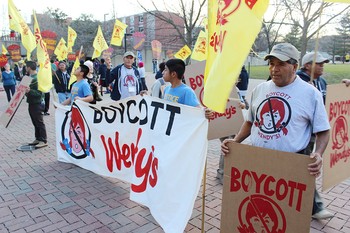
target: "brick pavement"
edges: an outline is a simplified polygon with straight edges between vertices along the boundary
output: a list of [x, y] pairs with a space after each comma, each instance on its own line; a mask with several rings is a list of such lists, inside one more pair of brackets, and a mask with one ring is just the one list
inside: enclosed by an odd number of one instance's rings
[[[114, 232], [154, 233], [163, 232], [147, 208], [129, 200], [129, 185], [116, 179], [102, 177], [73, 165], [56, 161], [54, 133], [54, 111], [51, 105], [50, 116], [45, 116], [45, 122], [47, 127], [49, 146], [32, 152], [22, 152], [15, 150], [21, 143], [32, 142], [34, 133], [27, 110], [27, 104], [23, 102], [9, 127], [6, 129], [0, 125], [0, 233], [45, 232], [72, 232], [76, 233], [95, 232], [103, 233]], [[350, 179], [322, 194], [328, 208], [336, 213], [335, 217], [326, 221], [312, 221], [310, 232], [314, 233], [329, 232], [350, 232]], [[220, 231], [220, 219], [222, 188], [215, 176], [218, 165], [218, 156], [220, 148], [219, 140], [213, 140], [209, 142], [208, 155], [208, 162], [205, 204], [205, 232], [215, 233]], [[184, 232], [193, 233], [201, 232], [202, 193], [200, 192], [196, 201], [192, 216]], [[0, 91], [0, 112], [4, 111], [6, 104], [5, 92]], [[318, 187], [320, 187], [320, 180], [318, 180]]]

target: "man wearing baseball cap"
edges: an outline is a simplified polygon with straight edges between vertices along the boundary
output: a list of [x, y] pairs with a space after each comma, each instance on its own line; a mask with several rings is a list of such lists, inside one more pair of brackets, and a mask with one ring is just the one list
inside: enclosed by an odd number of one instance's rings
[[[296, 73], [298, 66], [299, 52], [292, 44], [286, 43], [281, 43], [274, 46], [269, 54], [265, 58], [269, 63], [269, 68], [271, 80], [260, 84], [253, 91], [247, 119], [243, 124], [238, 134], [232, 139], [225, 139], [220, 147], [225, 155], [230, 151], [226, 143], [231, 142], [240, 143], [249, 136], [253, 146], [295, 153], [305, 154], [305, 149], [310, 141], [311, 133], [316, 134], [316, 148], [310, 155], [310, 162], [308, 166], [308, 170], [311, 175], [316, 177], [320, 175], [322, 164], [322, 155], [326, 148], [329, 138], [329, 131], [330, 127], [326, 111], [324, 107], [322, 97], [320, 92], [297, 76]], [[322, 210], [318, 210], [314, 199], [313, 215]]]
[[135, 57], [134, 53], [131, 51], [126, 51], [123, 56], [123, 64], [116, 66], [111, 72], [109, 63], [107, 66], [106, 79], [108, 84], [113, 82], [113, 88], [111, 94], [111, 98], [116, 101], [122, 99], [140, 94], [143, 90], [143, 85], [142, 87], [140, 75], [138, 69], [133, 65]]
[[[327, 87], [327, 83], [325, 79], [322, 76], [324, 68], [324, 64], [329, 62], [329, 60], [328, 59], [323, 57], [320, 53], [311, 52], [306, 54], [302, 57], [302, 62], [301, 67], [299, 71], [297, 71], [297, 75], [305, 81], [308, 82], [312, 82], [315, 87], [322, 93], [324, 104], [325, 102]], [[314, 65], [314, 69], [312, 66], [313, 66], [313, 61], [315, 61]], [[312, 74], [313, 71], [313, 76]]]

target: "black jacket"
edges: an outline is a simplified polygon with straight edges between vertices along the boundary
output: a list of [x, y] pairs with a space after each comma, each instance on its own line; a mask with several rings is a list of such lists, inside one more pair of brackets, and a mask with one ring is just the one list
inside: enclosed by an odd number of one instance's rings
[[[121, 69], [123, 65], [124, 64], [121, 64], [111, 70], [109, 69], [107, 69], [106, 76], [106, 80], [107, 84], [114, 82], [113, 84], [113, 88], [111, 94], [111, 99], [114, 100], [120, 100], [121, 96], [121, 94], [119, 90], [119, 86], [122, 80], [120, 80], [121, 73]], [[134, 69], [134, 74], [138, 81], [136, 88], [136, 94], [139, 94], [143, 89], [138, 69], [134, 66], [132, 66], [133, 71]]]
[[53, 81], [54, 87], [57, 93], [59, 93], [70, 92], [70, 88], [68, 87], [69, 83], [70, 76], [67, 71], [67, 73], [68, 79], [67, 77], [66, 84], [64, 83], [63, 74], [61, 70], [57, 70], [54, 74], [53, 72]]

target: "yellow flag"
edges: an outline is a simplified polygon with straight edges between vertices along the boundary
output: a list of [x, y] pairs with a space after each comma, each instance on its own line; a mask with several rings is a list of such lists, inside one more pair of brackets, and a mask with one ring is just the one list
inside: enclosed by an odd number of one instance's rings
[[350, 0], [323, 0], [326, 2], [332, 2], [345, 3], [349, 3], [350, 5]]
[[92, 58], [99, 57], [104, 50], [108, 49], [108, 46], [104, 38], [100, 25], [99, 24], [96, 36], [93, 43], [93, 46], [95, 50], [94, 53], [95, 57]]
[[10, 29], [11, 29], [20, 33], [23, 46], [24, 46], [27, 51], [27, 59], [30, 60], [30, 56], [31, 52], [35, 49], [36, 45], [35, 39], [33, 34], [15, 6], [12, 0], [8, 0], [8, 9], [9, 19]]
[[101, 56], [101, 51], [99, 51], [95, 49], [92, 56], [92, 59], [97, 58]]
[[36, 41], [37, 53], [37, 57], [39, 65], [39, 70], [37, 78], [38, 80], [38, 88], [41, 92], [45, 93], [49, 91], [52, 87], [52, 72], [50, 60], [49, 56], [47, 51], [46, 44], [42, 38], [39, 26], [37, 20], [35, 12], [33, 10], [34, 22], [34, 33]]
[[113, 45], [120, 46], [122, 45], [122, 41], [124, 36], [124, 30], [129, 26], [116, 19], [114, 26], [114, 27], [111, 40], [111, 44]]
[[67, 44], [68, 52], [72, 52], [73, 51], [72, 48], [74, 45], [75, 41], [77, 37], [77, 34], [74, 29], [69, 26], [68, 27], [68, 35], [67, 39], [68, 37], [67, 41], [68, 40]]
[[227, 101], [241, 70], [243, 64], [261, 27], [263, 16], [269, 4], [269, 0], [247, 0], [245, 1], [224, 1], [219, 6], [218, 1], [208, 1], [208, 50], [205, 74], [205, 78], [204, 95], [203, 100], [205, 105], [209, 108], [217, 112], [224, 113]]
[[77, 56], [71, 72], [71, 76], [69, 82], [69, 86], [74, 82], [76, 81], [76, 76], [74, 75], [75, 71], [80, 65], [79, 59], [78, 56]]
[[184, 60], [188, 58], [191, 54], [191, 49], [186, 45], [182, 47], [174, 56], [176, 58]]
[[195, 60], [200, 61], [206, 60], [207, 38], [207, 33], [201, 30], [198, 36], [197, 40], [192, 53], [191, 59]]
[[4, 44], [2, 44], [2, 54], [5, 55], [8, 53], [8, 52]]
[[67, 57], [68, 53], [68, 49], [66, 45], [66, 41], [62, 38], [61, 38], [55, 49], [54, 54], [56, 55], [58, 60], [65, 60]]

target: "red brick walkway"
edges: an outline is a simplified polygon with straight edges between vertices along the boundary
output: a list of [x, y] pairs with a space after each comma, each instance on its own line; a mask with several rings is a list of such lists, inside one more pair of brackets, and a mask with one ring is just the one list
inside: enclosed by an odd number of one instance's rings
[[[0, 125], [0, 233], [9, 232], [13, 233], [28, 232], [72, 232], [76, 233], [95, 232], [119, 232], [150, 233], [163, 232], [151, 215], [148, 209], [129, 200], [129, 185], [116, 179], [105, 178], [71, 164], [60, 163], [56, 160], [54, 116], [54, 109], [50, 109], [51, 116], [45, 116], [45, 122], [47, 127], [49, 146], [32, 152], [20, 152], [15, 149], [21, 144], [33, 141], [33, 128], [27, 110], [27, 105], [24, 100], [10, 126], [6, 129]], [[312, 221], [310, 232], [350, 232], [350, 188], [350, 179], [325, 193], [321, 193], [329, 209], [337, 214], [329, 221]], [[220, 232], [220, 219], [222, 188], [215, 176], [218, 165], [219, 141], [214, 140], [209, 142], [208, 159], [205, 222], [205, 232], [211, 233]], [[196, 233], [201, 231], [202, 194], [199, 193], [191, 219], [186, 228], [185, 232]], [[7, 103], [4, 91], [0, 93], [0, 112], [3, 112]]]

